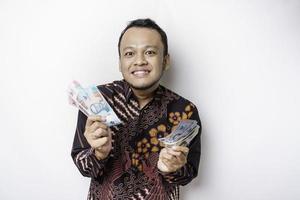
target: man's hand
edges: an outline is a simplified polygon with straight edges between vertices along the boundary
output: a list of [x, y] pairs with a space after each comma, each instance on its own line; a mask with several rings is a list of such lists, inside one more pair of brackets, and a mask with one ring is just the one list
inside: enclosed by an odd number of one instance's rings
[[106, 158], [109, 154], [112, 148], [112, 142], [111, 131], [109, 127], [102, 122], [105, 122], [105, 118], [100, 116], [90, 116], [87, 118], [84, 135], [91, 147], [95, 150], [95, 154], [97, 158], [97, 159], [101, 160]]
[[157, 166], [160, 171], [165, 172], [174, 172], [176, 171], [185, 165], [187, 161], [187, 157], [189, 149], [188, 147], [178, 146], [175, 146], [171, 147], [167, 147], [162, 149], [159, 155], [159, 158]]

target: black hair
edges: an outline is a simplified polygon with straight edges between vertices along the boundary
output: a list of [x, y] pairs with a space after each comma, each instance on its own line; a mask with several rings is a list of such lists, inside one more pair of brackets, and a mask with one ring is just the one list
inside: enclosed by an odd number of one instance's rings
[[121, 41], [124, 34], [128, 29], [134, 27], [147, 28], [155, 30], [160, 34], [164, 49], [163, 55], [166, 56], [168, 53], [168, 45], [167, 36], [164, 30], [153, 21], [152, 19], [147, 18], [145, 19], [137, 19], [129, 22], [125, 29], [122, 32], [119, 38], [118, 45], [118, 49], [119, 57], [121, 57], [120, 48]]

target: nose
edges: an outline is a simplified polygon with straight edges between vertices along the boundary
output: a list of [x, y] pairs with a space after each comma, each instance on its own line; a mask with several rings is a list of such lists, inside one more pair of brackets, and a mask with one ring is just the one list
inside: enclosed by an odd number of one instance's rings
[[147, 60], [145, 58], [143, 54], [137, 54], [135, 61], [135, 63], [134, 64], [138, 66], [145, 65], [147, 64]]

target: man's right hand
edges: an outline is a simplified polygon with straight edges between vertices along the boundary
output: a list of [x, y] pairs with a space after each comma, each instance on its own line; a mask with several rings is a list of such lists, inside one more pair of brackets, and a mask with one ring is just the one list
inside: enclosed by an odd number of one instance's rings
[[102, 122], [105, 122], [105, 117], [97, 116], [90, 116], [87, 118], [84, 135], [91, 147], [95, 150], [95, 154], [98, 160], [101, 160], [106, 158], [109, 154], [112, 148], [112, 134], [110, 128]]

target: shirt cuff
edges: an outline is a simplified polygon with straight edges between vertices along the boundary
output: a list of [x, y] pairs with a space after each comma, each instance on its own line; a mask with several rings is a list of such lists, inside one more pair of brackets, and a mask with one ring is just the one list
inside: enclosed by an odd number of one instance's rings
[[89, 147], [88, 153], [87, 151], [88, 156], [92, 157], [95, 161], [99, 163], [103, 163], [103, 164], [107, 162], [107, 161], [111, 156], [111, 151], [106, 158], [102, 159], [98, 159], [95, 152], [95, 149], [91, 147], [90, 149]]
[[184, 170], [185, 164], [184, 166], [177, 170], [173, 172], [164, 172], [158, 169], [159, 174], [161, 174], [165, 179], [167, 181], [171, 183], [173, 179], [182, 175], [182, 171]]

